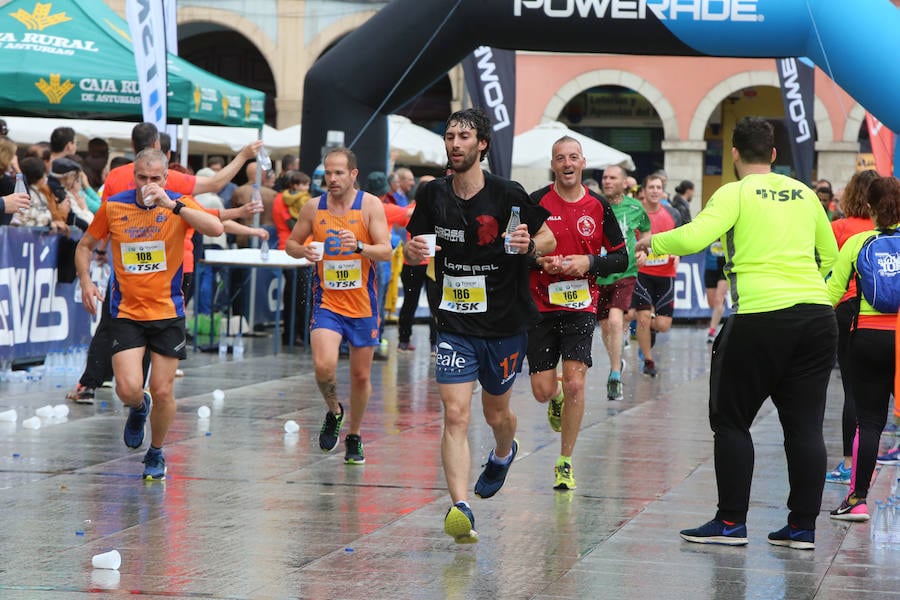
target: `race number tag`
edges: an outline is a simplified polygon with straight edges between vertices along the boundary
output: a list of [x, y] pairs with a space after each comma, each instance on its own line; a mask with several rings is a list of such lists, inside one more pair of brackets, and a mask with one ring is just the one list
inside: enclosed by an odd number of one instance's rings
[[137, 274], [146, 274], [158, 272], [163, 272], [167, 270], [165, 241], [149, 241], [148, 242], [124, 243], [120, 245], [123, 266], [126, 272]]
[[354, 260], [325, 261], [324, 266], [324, 288], [337, 290], [340, 289], [357, 289], [362, 287], [361, 266], [361, 262], [358, 258]]
[[660, 266], [665, 265], [669, 262], [670, 258], [669, 254], [664, 254], [658, 255], [651, 252], [647, 256], [645, 266]]
[[548, 287], [549, 299], [550, 303], [561, 306], [573, 309], [582, 309], [590, 305], [591, 299], [587, 280], [573, 280], [569, 281], [562, 281], [551, 283]]
[[485, 275], [456, 277], [444, 275], [441, 301], [439, 308], [443, 310], [459, 313], [483, 313], [487, 311]]

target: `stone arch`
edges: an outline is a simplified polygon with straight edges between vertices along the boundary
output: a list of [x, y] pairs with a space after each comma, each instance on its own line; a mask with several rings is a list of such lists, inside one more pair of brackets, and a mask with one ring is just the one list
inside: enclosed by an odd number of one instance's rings
[[581, 74], [565, 83], [556, 93], [548, 103], [541, 118], [542, 123], [558, 120], [560, 114], [565, 106], [577, 95], [593, 87], [604, 85], [616, 85], [628, 88], [642, 95], [655, 109], [661, 121], [666, 141], [679, 139], [678, 132], [677, 117], [671, 104], [664, 96], [661, 91], [644, 78], [629, 72], [615, 69], [603, 69]]
[[857, 103], [850, 109], [847, 115], [843, 135], [842, 141], [855, 143], [859, 141], [859, 131], [865, 119], [866, 114], [866, 110], [861, 104]]
[[277, 64], [278, 53], [276, 44], [272, 41], [268, 35], [253, 22], [241, 16], [237, 13], [221, 10], [212, 11], [206, 8], [188, 6], [178, 8], [178, 25], [185, 25], [196, 23], [211, 23], [239, 34], [246, 38], [260, 53], [267, 62], [272, 73], [276, 75], [276, 89], [281, 87], [277, 80], [277, 71], [273, 66]]
[[[777, 73], [773, 71], [749, 71], [733, 75], [723, 80], [710, 89], [698, 105], [690, 125], [688, 139], [695, 140], [704, 140], [706, 125], [715, 110], [721, 102], [731, 94], [745, 88], [755, 86], [768, 86], [780, 88], [780, 84]], [[816, 96], [814, 100], [814, 121], [816, 125], [817, 141], [828, 142], [833, 141], [834, 137], [833, 129], [829, 114], [823, 102]]]
[[375, 15], [376, 11], [367, 11], [348, 15], [330, 24], [320, 31], [306, 46], [304, 72], [308, 71], [326, 49], [342, 38], [361, 26]]

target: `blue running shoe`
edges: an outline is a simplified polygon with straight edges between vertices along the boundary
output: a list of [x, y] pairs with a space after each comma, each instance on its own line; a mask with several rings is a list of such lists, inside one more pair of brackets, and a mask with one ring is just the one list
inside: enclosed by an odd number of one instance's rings
[[512, 452], [506, 464], [499, 464], [493, 461], [494, 451], [491, 451], [486, 466], [477, 481], [473, 492], [482, 499], [486, 499], [495, 495], [502, 487], [510, 467], [516, 456], [518, 447], [518, 441], [514, 439], [512, 445]]
[[852, 472], [852, 468], [845, 467], [842, 460], [832, 471], [826, 474], [825, 481], [829, 483], [835, 483], [849, 485], [850, 483]]
[[470, 508], [463, 502], [459, 502], [450, 508], [445, 516], [444, 529], [447, 534], [454, 538], [456, 543], [465, 544], [474, 543], [478, 541], [478, 535], [474, 528], [474, 517]]
[[143, 442], [145, 434], [145, 424], [151, 408], [152, 400], [150, 393], [144, 390], [144, 397], [141, 409], [130, 408], [129, 415], [126, 421], [123, 434], [124, 442], [127, 447], [135, 449], [140, 447]]
[[714, 519], [699, 527], [692, 529], [688, 529], [680, 531], [680, 536], [685, 540], [690, 542], [706, 544], [739, 545], [746, 545], [748, 542], [746, 525], [743, 523], [737, 523], [729, 525], [720, 520]]
[[877, 464], [884, 465], [900, 465], [900, 445], [893, 448], [884, 454], [876, 457]]
[[794, 549], [811, 550], [815, 549], [815, 531], [796, 528], [789, 524], [779, 530], [768, 534], [768, 542], [773, 545], [789, 547]]
[[350, 465], [361, 465], [365, 464], [365, 457], [363, 444], [359, 435], [352, 434], [348, 434], [345, 438], [346, 449], [344, 463]]
[[161, 481], [165, 479], [166, 471], [165, 460], [161, 449], [156, 449], [151, 447], [147, 452], [142, 462], [146, 465], [142, 476], [144, 480], [151, 481]]
[[344, 410], [342, 404], [338, 403], [341, 411], [341, 415], [336, 415], [328, 411], [322, 426], [319, 437], [319, 441], [320, 447], [323, 451], [328, 452], [332, 451], [337, 445], [339, 440], [339, 435], [342, 425], [344, 417]]

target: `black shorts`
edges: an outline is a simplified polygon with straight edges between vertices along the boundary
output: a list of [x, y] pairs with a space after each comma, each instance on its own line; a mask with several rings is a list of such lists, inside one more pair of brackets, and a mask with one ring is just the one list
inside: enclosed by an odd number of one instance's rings
[[716, 270], [705, 270], [704, 275], [705, 287], [711, 289], [717, 287], [719, 281], [726, 280], [724, 272], [725, 257], [717, 257], [717, 266]]
[[654, 310], [656, 315], [671, 317], [674, 312], [674, 286], [675, 278], [647, 275], [639, 272], [632, 301], [632, 308], [639, 311], [644, 310]]
[[572, 360], [584, 363], [588, 368], [592, 366], [591, 348], [594, 329], [596, 325], [596, 316], [593, 312], [555, 311], [541, 313], [541, 320], [529, 330], [527, 355], [530, 374], [555, 369], [561, 356], [563, 360]]
[[152, 321], [136, 321], [124, 318], [111, 318], [110, 331], [112, 342], [112, 354], [135, 348], [149, 347], [152, 352], [165, 356], [183, 359], [187, 358], [185, 331], [185, 320], [183, 317]]

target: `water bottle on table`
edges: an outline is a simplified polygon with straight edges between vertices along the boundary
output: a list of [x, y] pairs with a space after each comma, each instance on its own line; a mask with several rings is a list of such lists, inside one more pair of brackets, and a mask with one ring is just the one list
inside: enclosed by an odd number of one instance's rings
[[233, 357], [237, 360], [242, 360], [244, 355], [244, 347], [242, 333], [239, 331], [235, 339], [235, 343], [233, 349]]

